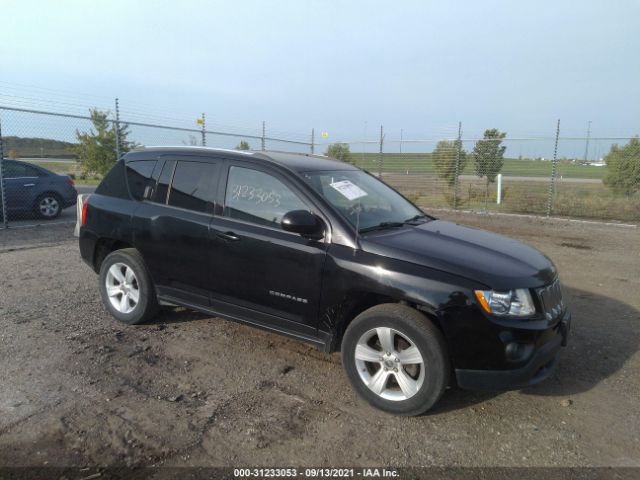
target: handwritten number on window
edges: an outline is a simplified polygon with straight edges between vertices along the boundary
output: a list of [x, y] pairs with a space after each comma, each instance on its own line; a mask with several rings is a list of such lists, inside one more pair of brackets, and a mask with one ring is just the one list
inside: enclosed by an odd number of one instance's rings
[[271, 205], [278, 208], [281, 204], [282, 195], [274, 190], [269, 190], [262, 188], [257, 188], [253, 186], [245, 184], [232, 184], [232, 195], [231, 199], [234, 200], [246, 201], [255, 203], [256, 205], [263, 204]]

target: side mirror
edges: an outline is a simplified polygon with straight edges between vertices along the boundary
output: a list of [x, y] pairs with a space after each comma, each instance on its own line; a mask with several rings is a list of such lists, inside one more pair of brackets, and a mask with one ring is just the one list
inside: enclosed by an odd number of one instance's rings
[[294, 233], [297, 233], [303, 236], [315, 239], [321, 239], [324, 233], [324, 223], [314, 214], [305, 210], [295, 210], [287, 213], [282, 217], [281, 224], [283, 230]]

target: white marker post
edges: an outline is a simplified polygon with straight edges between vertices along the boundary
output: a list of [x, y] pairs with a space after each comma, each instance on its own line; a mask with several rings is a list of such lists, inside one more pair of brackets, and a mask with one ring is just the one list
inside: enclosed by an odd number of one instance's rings
[[497, 204], [501, 204], [501, 200], [502, 180], [502, 174], [498, 174], [497, 177]]

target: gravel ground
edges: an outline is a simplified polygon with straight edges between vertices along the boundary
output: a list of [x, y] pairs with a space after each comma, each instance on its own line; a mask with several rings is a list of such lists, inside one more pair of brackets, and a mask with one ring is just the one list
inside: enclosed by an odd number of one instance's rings
[[339, 354], [327, 355], [301, 343], [230, 322], [179, 309], [163, 311], [153, 324], [131, 327], [116, 323], [100, 304], [96, 275], [81, 261], [69, 225], [0, 232], [0, 422], [0, 465], [49, 466], [122, 465], [209, 466], [249, 465], [298, 466], [304, 465], [483, 466], [640, 466], [640, 229], [510, 217], [440, 213], [441, 217], [517, 237], [540, 249], [557, 263], [574, 316], [572, 336], [555, 375], [542, 385], [515, 392], [478, 393], [449, 389], [435, 410], [419, 418], [396, 418], [374, 410], [356, 397], [342, 372]]

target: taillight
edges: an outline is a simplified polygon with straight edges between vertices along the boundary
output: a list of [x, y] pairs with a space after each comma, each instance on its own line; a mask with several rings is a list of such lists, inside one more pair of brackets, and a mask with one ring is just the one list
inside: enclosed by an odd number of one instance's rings
[[82, 206], [81, 215], [81, 226], [85, 226], [86, 221], [88, 202], [91, 195], [87, 195], [83, 202]]
[[72, 187], [75, 187], [75, 183], [73, 179], [69, 177], [68, 176], [65, 180], [65, 183]]

